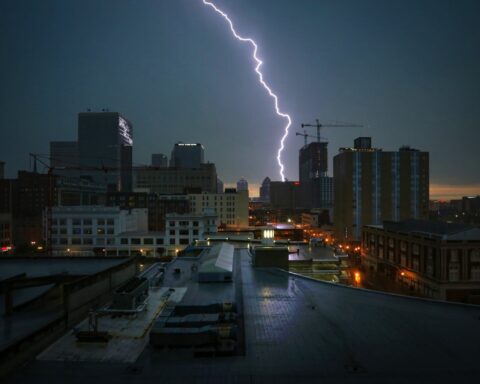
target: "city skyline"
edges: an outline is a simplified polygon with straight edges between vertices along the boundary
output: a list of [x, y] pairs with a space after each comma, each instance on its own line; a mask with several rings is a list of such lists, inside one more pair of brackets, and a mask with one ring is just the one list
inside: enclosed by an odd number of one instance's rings
[[[3, 31], [0, 43], [5, 59], [1, 73], [3, 88], [0, 101], [5, 111], [0, 118], [4, 139], [0, 145], [8, 176], [12, 177], [18, 169], [28, 169], [28, 152], [47, 153], [49, 140], [74, 139], [77, 114], [87, 109], [100, 110], [105, 107], [125, 114], [136, 127], [134, 162], [147, 164], [152, 153], [168, 153], [175, 141], [200, 142], [206, 147], [206, 159], [217, 164], [219, 176], [229, 186], [244, 176], [249, 182], [251, 194], [256, 196], [263, 177], [279, 180], [275, 156], [282, 125], [274, 116], [270, 102], [258, 86], [247, 47], [239, 46], [225, 31], [225, 25], [211, 14], [199, 1], [171, 1], [131, 4], [121, 1], [112, 3], [50, 1], [41, 3], [7, 1], [2, 3], [0, 17]], [[242, 33], [256, 38], [263, 57], [266, 75], [294, 119], [284, 154], [287, 179], [298, 179], [297, 158], [303, 140], [294, 136], [301, 123], [343, 121], [366, 125], [361, 129], [325, 129], [321, 134], [329, 139], [329, 166], [339, 147], [346, 146], [357, 136], [372, 136], [374, 146], [396, 151], [400, 145], [405, 144], [431, 153], [431, 198], [446, 198], [479, 193], [480, 185], [476, 168], [479, 112], [480, 55], [475, 43], [480, 35], [480, 29], [474, 20], [480, 5], [473, 1], [461, 1], [454, 6], [447, 2], [422, 1], [414, 7], [397, 2], [386, 4], [378, 2], [297, 2], [283, 1], [255, 3], [251, 2], [217, 1], [231, 16]], [[78, 22], [87, 19], [88, 28], [81, 29]], [[140, 19], [143, 27], [134, 29]]]

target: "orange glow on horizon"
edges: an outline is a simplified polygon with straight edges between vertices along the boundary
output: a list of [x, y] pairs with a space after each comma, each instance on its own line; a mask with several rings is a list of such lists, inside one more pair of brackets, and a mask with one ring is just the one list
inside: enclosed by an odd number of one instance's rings
[[480, 184], [467, 184], [463, 185], [459, 184], [456, 185], [452, 184], [442, 184], [430, 183], [430, 199], [435, 200], [445, 200], [458, 199], [464, 196], [475, 196], [480, 195]]

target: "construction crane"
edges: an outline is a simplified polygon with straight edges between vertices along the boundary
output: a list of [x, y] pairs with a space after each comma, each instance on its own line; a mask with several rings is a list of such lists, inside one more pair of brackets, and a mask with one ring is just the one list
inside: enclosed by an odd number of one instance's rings
[[[120, 167], [103, 166], [86, 166], [62, 161], [65, 165], [65, 167], [58, 167], [54, 165], [51, 165], [52, 160], [56, 159], [46, 155], [44, 155], [29, 153], [30, 158], [33, 162], [33, 167], [34, 173], [37, 173], [37, 163], [42, 164], [47, 171], [48, 181], [48, 191], [45, 209], [45, 236], [46, 244], [45, 251], [47, 255], [51, 255], [52, 249], [52, 208], [55, 203], [55, 198], [56, 176], [53, 171], [62, 170], [86, 171], [103, 172], [105, 175], [105, 182], [107, 182], [107, 174], [110, 172], [116, 172], [124, 169]], [[129, 170], [129, 168], [125, 168], [125, 169]]]
[[[355, 124], [321, 124], [317, 118], [316, 120], [316, 124], [301, 124], [302, 129], [303, 128], [308, 127], [315, 127], [317, 130], [317, 134], [316, 139], [317, 137], [317, 142], [321, 141], [320, 131], [322, 127], [363, 127], [363, 125]], [[306, 138], [305, 136], [305, 140], [306, 142]]]
[[[306, 131], [303, 132], [305, 133], [297, 132], [296, 131], [296, 136], [303, 136], [304, 138], [304, 144], [306, 147], [307, 143], [307, 139], [308, 137], [313, 138], [319, 139], [318, 138], [317, 136], [310, 135], [306, 133]], [[324, 137], [322, 137], [320, 138], [326, 141], [327, 139]]]

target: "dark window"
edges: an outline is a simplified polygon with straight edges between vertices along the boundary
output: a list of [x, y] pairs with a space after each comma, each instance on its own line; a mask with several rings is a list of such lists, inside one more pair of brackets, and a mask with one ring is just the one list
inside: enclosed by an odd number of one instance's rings
[[80, 245], [81, 243], [81, 239], [79, 238], [72, 238], [72, 245]]
[[171, 236], [174, 236], [175, 234], [175, 230], [170, 230], [170, 232], [169, 232]]
[[144, 244], [148, 245], [153, 244], [153, 238], [144, 238]]
[[193, 221], [193, 225], [194, 227], [198, 227], [199, 224], [198, 221]]
[[92, 219], [84, 219], [83, 221], [83, 225], [86, 225], [91, 226], [92, 224]]
[[193, 231], [193, 235], [198, 235], [198, 230], [196, 229], [194, 230]]
[[170, 245], [174, 245], [175, 243], [175, 239], [170, 239]]
[[105, 225], [105, 220], [103, 219], [97, 219], [97, 225]]
[[91, 235], [92, 233], [92, 228], [84, 228], [83, 231], [84, 234]]
[[164, 243], [164, 239], [162, 238], [157, 238], [156, 240], [156, 244], [161, 245], [165, 244]]
[[180, 244], [185, 245], [187, 245], [189, 242], [189, 240], [185, 238], [186, 239], [181, 238], [183, 239], [180, 239]]
[[169, 226], [171, 226], [171, 227], [175, 226], [175, 222], [173, 221], [169, 221]]
[[81, 234], [81, 229], [77, 227], [73, 228], [72, 229], [72, 234], [77, 234], [75, 235]]
[[131, 240], [131, 244], [140, 245], [141, 243], [140, 238], [132, 238]]
[[189, 233], [189, 231], [187, 230], [180, 230], [179, 233], [181, 235], [188, 235]]
[[128, 244], [128, 238], [121, 238], [121, 244]]
[[107, 225], [114, 225], [114, 219], [110, 218], [108, 219], [107, 220]]

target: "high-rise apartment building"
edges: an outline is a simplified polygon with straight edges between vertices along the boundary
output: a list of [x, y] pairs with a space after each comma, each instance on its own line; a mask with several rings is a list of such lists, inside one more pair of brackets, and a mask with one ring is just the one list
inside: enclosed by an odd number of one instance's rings
[[189, 143], [184, 143], [180, 142], [175, 144], [171, 154], [170, 165], [171, 167], [182, 168], [200, 168], [201, 164], [205, 164], [205, 159], [204, 148], [202, 144], [198, 143], [193, 144]]
[[353, 148], [341, 148], [339, 153], [334, 158], [334, 220], [335, 234], [338, 240], [356, 241], [360, 239], [363, 225], [380, 225], [384, 220], [424, 219], [428, 218], [429, 188], [429, 153], [403, 146], [399, 151], [385, 152], [380, 149], [372, 148], [370, 138], [358, 138]]
[[102, 183], [107, 185], [109, 190], [116, 191], [132, 191], [132, 159], [133, 137], [133, 128], [131, 123], [117, 112], [87, 112], [78, 114], [78, 159], [81, 166], [80, 175], [84, 177], [88, 177], [98, 184]]

